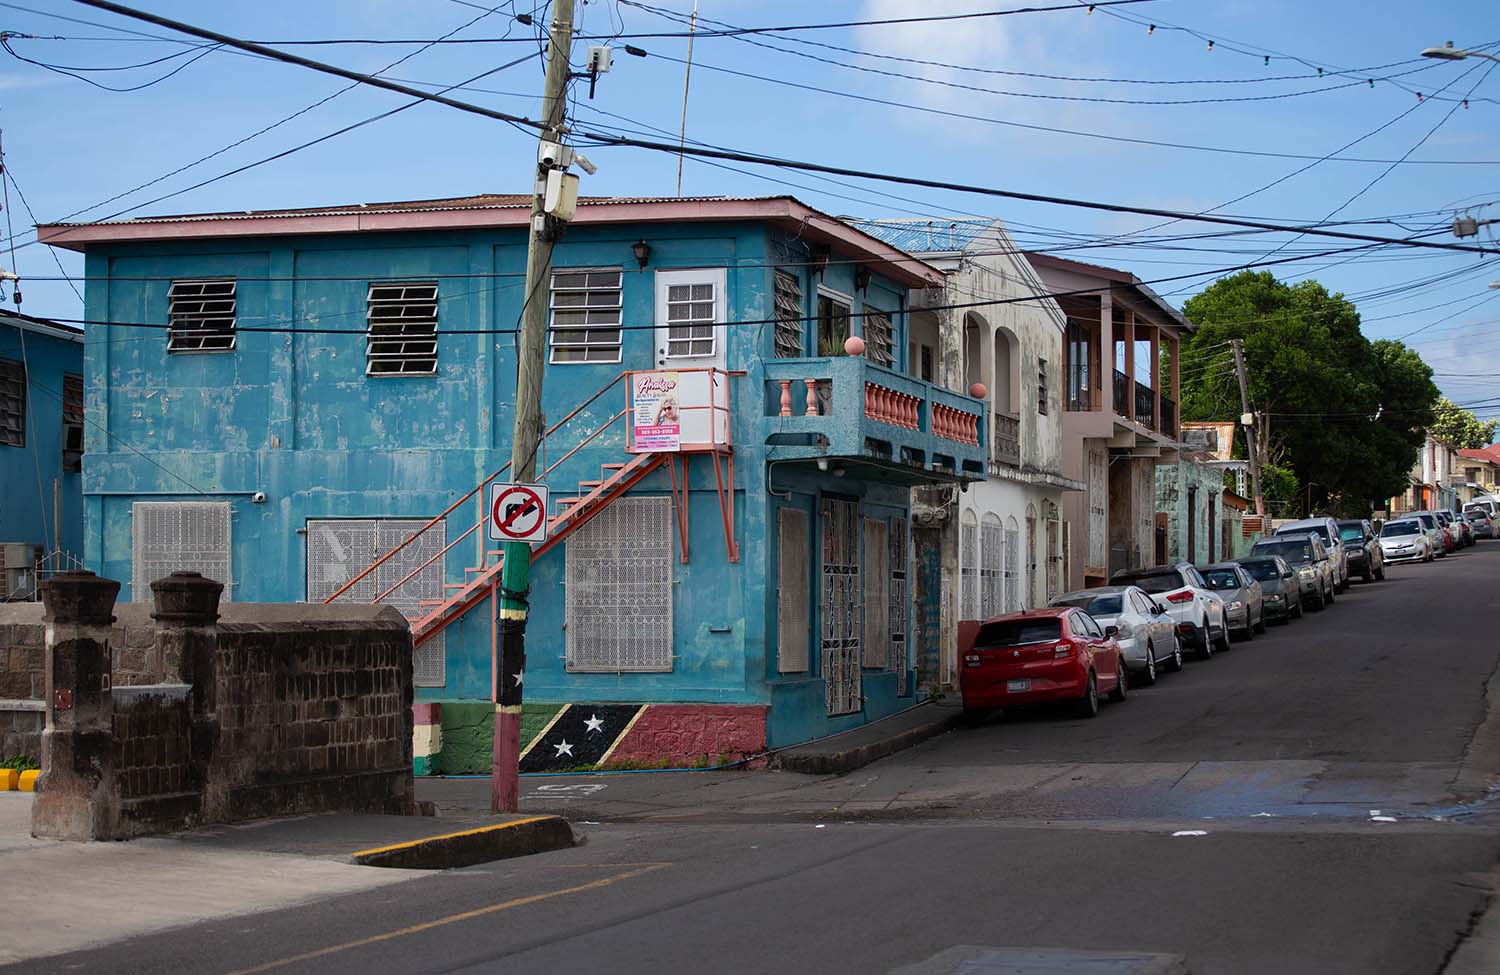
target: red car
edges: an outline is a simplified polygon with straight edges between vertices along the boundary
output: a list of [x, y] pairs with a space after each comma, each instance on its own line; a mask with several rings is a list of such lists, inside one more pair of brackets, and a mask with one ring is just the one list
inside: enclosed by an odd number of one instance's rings
[[1080, 716], [1092, 717], [1098, 713], [1100, 693], [1108, 693], [1112, 701], [1124, 701], [1128, 689], [1121, 651], [1113, 636], [1082, 610], [1070, 607], [1040, 609], [992, 618], [979, 625], [972, 646], [964, 651], [960, 680], [964, 709], [970, 711], [1056, 701], [1071, 702]]

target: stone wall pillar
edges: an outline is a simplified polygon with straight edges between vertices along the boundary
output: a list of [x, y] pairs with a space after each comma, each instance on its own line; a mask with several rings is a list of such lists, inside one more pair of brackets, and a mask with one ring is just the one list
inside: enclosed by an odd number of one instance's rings
[[44, 607], [46, 719], [42, 742], [42, 774], [32, 812], [32, 834], [37, 837], [72, 840], [112, 839], [118, 829], [119, 801], [113, 774], [113, 705], [111, 684], [112, 664], [110, 637], [114, 605], [120, 584], [85, 571], [59, 573], [41, 584]]
[[205, 822], [224, 821], [228, 803], [226, 788], [212, 789], [208, 771], [219, 737], [217, 678], [215, 663], [218, 645], [219, 604], [224, 585], [192, 571], [179, 571], [152, 583], [157, 656], [161, 661], [177, 661], [179, 680], [192, 688], [189, 692], [190, 725], [189, 788], [202, 791], [202, 817]]

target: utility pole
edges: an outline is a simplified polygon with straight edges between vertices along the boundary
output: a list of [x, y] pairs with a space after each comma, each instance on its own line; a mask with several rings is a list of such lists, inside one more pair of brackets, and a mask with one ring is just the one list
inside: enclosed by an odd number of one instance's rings
[[1244, 428], [1251, 479], [1252, 491], [1257, 514], [1263, 518], [1265, 514], [1263, 497], [1261, 491], [1259, 453], [1254, 425], [1254, 415], [1250, 406], [1246, 371], [1241, 340], [1237, 338], [1231, 341], [1239, 387], [1242, 410], [1240, 421]]
[[[561, 173], [571, 160], [571, 150], [561, 149], [565, 117], [575, 0], [553, 0], [549, 50], [542, 103], [542, 122], [529, 235], [517, 374], [510, 478], [517, 483], [528, 483], [535, 477], [535, 458], [543, 430], [541, 391], [545, 365], [552, 251], [563, 222], [571, 213], [571, 202], [558, 206], [558, 196], [567, 197], [567, 182], [577, 178]], [[504, 547], [502, 575], [495, 596], [499, 603], [497, 627], [500, 659], [496, 674], [491, 803], [493, 812], [516, 812], [519, 799], [518, 770], [525, 658], [525, 643], [531, 551], [529, 543], [510, 541]]]

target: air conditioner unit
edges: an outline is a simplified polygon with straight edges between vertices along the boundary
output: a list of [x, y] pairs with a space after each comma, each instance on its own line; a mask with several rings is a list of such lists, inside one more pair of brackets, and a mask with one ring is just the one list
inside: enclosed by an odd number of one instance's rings
[[0, 600], [15, 601], [35, 598], [37, 585], [36, 566], [36, 548], [28, 543], [0, 543]]

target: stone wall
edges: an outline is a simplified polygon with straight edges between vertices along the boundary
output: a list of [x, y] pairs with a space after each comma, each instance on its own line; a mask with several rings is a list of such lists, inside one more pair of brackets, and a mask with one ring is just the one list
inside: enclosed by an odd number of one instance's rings
[[6, 759], [16, 756], [24, 756], [38, 761], [41, 753], [41, 738], [45, 720], [45, 708], [42, 701], [2, 699], [0, 703], [0, 759]]
[[[69, 839], [121, 839], [210, 823], [325, 811], [412, 813], [412, 681], [410, 625], [394, 608], [362, 605], [236, 604], [221, 622], [216, 616], [220, 585], [189, 572], [157, 581], [152, 646], [133, 641], [136, 610], [112, 605], [117, 584], [85, 573], [65, 573], [43, 586], [51, 626], [45, 651], [47, 687], [40, 793], [32, 811], [35, 835]], [[166, 677], [151, 683], [113, 684], [123, 661], [127, 680]], [[124, 648], [112, 643], [124, 632]]]

